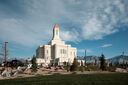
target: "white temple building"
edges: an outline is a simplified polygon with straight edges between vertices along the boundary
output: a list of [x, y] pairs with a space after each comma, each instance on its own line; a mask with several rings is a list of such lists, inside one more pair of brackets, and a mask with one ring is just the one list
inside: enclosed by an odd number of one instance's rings
[[53, 36], [52, 40], [47, 44], [49, 45], [41, 45], [37, 48], [36, 52], [37, 62], [38, 65], [44, 65], [42, 66], [47, 65], [45, 66], [50, 65], [63, 65], [63, 64], [68, 62], [68, 63], [72, 64], [75, 57], [77, 57], [77, 49], [72, 47], [71, 46], [71, 45], [64, 44], [66, 43], [60, 39], [59, 32], [59, 28], [57, 24], [56, 23], [53, 29]]

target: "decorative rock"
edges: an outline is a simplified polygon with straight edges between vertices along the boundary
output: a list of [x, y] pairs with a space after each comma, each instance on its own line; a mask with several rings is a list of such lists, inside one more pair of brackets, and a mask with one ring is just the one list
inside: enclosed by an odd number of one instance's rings
[[4, 79], [3, 78], [0, 74], [0, 79]]
[[127, 72], [126, 69], [118, 68], [117, 67], [115, 71], [118, 72]]

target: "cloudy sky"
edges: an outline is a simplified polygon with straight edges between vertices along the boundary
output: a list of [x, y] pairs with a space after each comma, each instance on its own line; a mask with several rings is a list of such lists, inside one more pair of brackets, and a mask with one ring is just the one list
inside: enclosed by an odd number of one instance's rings
[[5, 43], [3, 42], [5, 41], [9, 41], [8, 45], [9, 57], [24, 58], [30, 57], [34, 54], [36, 49], [39, 45], [43, 45], [48, 43], [51, 40], [52, 36], [52, 30], [55, 24], [59, 24], [58, 25], [60, 29], [60, 35], [62, 39], [62, 40], [66, 41], [67, 44], [71, 44], [73, 47], [77, 47], [78, 51], [78, 55], [83, 56], [84, 54], [84, 49], [88, 50], [87, 51], [87, 55], [95, 55], [99, 56], [103, 52], [107, 58], [114, 57], [112, 56], [120, 55], [124, 50], [125, 54], [128, 54], [128, 0], [0, 0], [0, 43]]

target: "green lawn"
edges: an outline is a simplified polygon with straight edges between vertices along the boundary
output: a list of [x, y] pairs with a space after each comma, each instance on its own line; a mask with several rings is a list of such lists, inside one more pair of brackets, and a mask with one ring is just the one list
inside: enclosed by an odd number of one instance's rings
[[75, 74], [67, 75], [56, 75], [58, 74], [54, 75], [46, 76], [42, 76], [27, 78], [22, 78], [12, 79], [4, 80], [0, 80], [0, 85], [128, 85], [128, 73], [126, 74], [122, 74], [117, 73], [113, 74], [83, 74], [79, 75]]

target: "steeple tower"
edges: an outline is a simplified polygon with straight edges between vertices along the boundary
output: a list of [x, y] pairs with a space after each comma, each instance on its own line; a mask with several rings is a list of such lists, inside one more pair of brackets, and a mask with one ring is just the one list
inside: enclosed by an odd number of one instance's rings
[[51, 40], [60, 40], [59, 33], [59, 28], [57, 24], [56, 23], [53, 29], [53, 39]]

